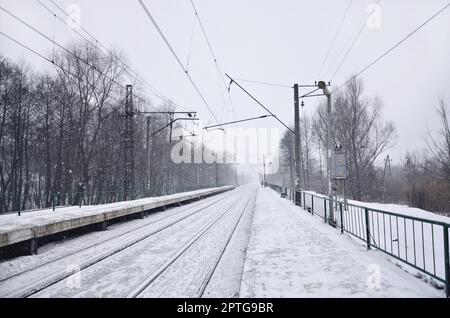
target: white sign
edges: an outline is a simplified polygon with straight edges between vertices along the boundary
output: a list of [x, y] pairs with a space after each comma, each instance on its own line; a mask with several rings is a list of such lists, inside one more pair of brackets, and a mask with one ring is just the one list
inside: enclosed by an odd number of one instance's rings
[[334, 160], [334, 179], [343, 179], [347, 178], [346, 156], [345, 151], [345, 150], [341, 148], [337, 148], [335, 149]]

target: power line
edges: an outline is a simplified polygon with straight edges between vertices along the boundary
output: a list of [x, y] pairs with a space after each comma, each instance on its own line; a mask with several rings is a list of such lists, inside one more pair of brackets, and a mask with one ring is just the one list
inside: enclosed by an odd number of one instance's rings
[[265, 82], [263, 81], [249, 80], [238, 78], [235, 79], [240, 81], [264, 85], [271, 86], [286, 88], [292, 88], [292, 85], [281, 84], [277, 83]]
[[[337, 68], [333, 74], [330, 80], [330, 81], [334, 81], [333, 80], [340, 69], [344, 63], [349, 54], [358, 40], [365, 28], [367, 22], [366, 17], [366, 15], [365, 14], [363, 19], [359, 30], [345, 54]], [[376, 4], [377, 5], [379, 4], [381, 0], [378, 0]], [[375, 6], [374, 9], [372, 10], [375, 10]], [[374, 11], [370, 12], [373, 13], [373, 12]]]
[[[23, 43], [17, 40], [1, 31], [0, 30], [0, 34], [14, 42], [20, 46], [28, 50], [34, 54], [45, 60], [53, 65], [54, 65], [66, 73], [76, 78], [90, 86], [94, 90], [100, 91], [99, 90], [99, 89], [95, 87], [92, 83], [88, 83], [90, 82], [84, 80], [69, 70], [55, 62], [55, 61], [51, 60], [35, 50]], [[123, 100], [120, 100], [112, 96], [109, 97], [119, 103], [123, 103]], [[100, 93], [102, 93], [101, 90]]]
[[[75, 21], [72, 17], [53, 0], [49, 0], [55, 7], [71, 20], [74, 24], [88, 35], [95, 43], [89, 40], [74, 28], [68, 27], [76, 33], [86, 41], [93, 45], [103, 54], [107, 57], [114, 56], [116, 55], [104, 45], [87, 30], [82, 26]], [[116, 57], [127, 70], [128, 73], [148, 86], [155, 94], [154, 96], [158, 97], [162, 99], [166, 98], [155, 88], [151, 85], [135, 71], [130, 67], [120, 58]], [[43, 4], [40, 0], [36, 0], [38, 3], [52, 14], [57, 15], [53, 11]], [[67, 22], [62, 19], [58, 15], [58, 19], [67, 26]], [[97, 46], [101, 46], [109, 55], [109, 56], [104, 52]]]
[[205, 130], [207, 130], [211, 128], [215, 128], [221, 126], [233, 124], [243, 122], [251, 121], [265, 118], [273, 116], [274, 115], [262, 115], [260, 116], [243, 119], [233, 121], [229, 122], [222, 123], [217, 125], [213, 125], [204, 127]]
[[[144, 88], [147, 88], [150, 95], [154, 96], [158, 98], [163, 101], [169, 100], [177, 107], [188, 110], [187, 108], [174, 102], [172, 99], [165, 96], [157, 89], [153, 86], [144, 78], [136, 71], [131, 68], [128, 64], [110, 50], [96, 38], [85, 28], [79, 24], [63, 9], [53, 0], [49, 0], [53, 5], [67, 17], [79, 28], [87, 34], [93, 41], [88, 39], [74, 28], [70, 27], [65, 20], [60, 17], [52, 10], [45, 5], [39, 0], [35, 0], [52, 15], [53, 15], [60, 21], [79, 36], [86, 41], [92, 45], [102, 54], [107, 58], [112, 59], [112, 56], [122, 64], [128, 74], [136, 80], [144, 85]], [[102, 48], [108, 53], [106, 53], [100, 48]]]
[[[203, 34], [208, 46], [214, 62], [218, 71], [219, 81], [222, 80], [224, 87], [227, 87], [227, 84], [220, 66], [215, 54], [212, 48], [212, 46], [209, 40], [204, 27], [194, 3], [193, 0], [190, 0], [190, 2], [196, 17], [198, 21]], [[233, 104], [231, 98], [230, 94], [228, 92], [229, 99], [233, 114], [234, 114], [235, 118], [236, 116]]]
[[[96, 65], [91, 64], [86, 60], [82, 58], [75, 53], [70, 50], [45, 34], [41, 31], [31, 25], [11, 12], [1, 6], [0, 5], [0, 10], [1, 10], [21, 23], [33, 31], [38, 34], [51, 43], [52, 43], [67, 53], [71, 55], [76, 59], [82, 62], [89, 67], [100, 74], [101, 76], [110, 81], [118, 87], [123, 88], [123, 85], [107, 74], [95, 66]], [[141, 100], [144, 104], [148, 101], [136, 95], [134, 95], [136, 99]], [[150, 107], [155, 109], [155, 107], [151, 106]]]
[[321, 74], [331, 52], [333, 48], [339, 33], [344, 22], [348, 12], [353, 0], [350, 0], [347, 6], [343, 16], [339, 25], [335, 33], [334, 37], [327, 53], [322, 63], [317, 79], [320, 79]]
[[[37, 56], [57, 67], [66, 73], [70, 75], [75, 78], [79, 79], [83, 82], [91, 86], [95, 90], [99, 91], [95, 86], [88, 82], [80, 78], [72, 72], [68, 70], [62, 66], [51, 60], [42, 54], [38, 52], [32, 48], [12, 37], [8, 35], [1, 31], [0, 30], [0, 34], [7, 38], [18, 45], [26, 49]], [[36, 111], [31, 112], [36, 116], [37, 119], [43, 119], [44, 115]], [[122, 101], [118, 99], [113, 96], [108, 96], [114, 100], [121, 105]], [[62, 128], [67, 133], [69, 134], [74, 133], [68, 130], [70, 127], [66, 126]], [[53, 122], [59, 125], [61, 124], [56, 122], [56, 118], [53, 118]], [[115, 111], [113, 111], [106, 115], [113, 113]]]
[[250, 97], [259, 105], [264, 109], [271, 115], [286, 128], [291, 132], [293, 133], [295, 132], [282, 121], [273, 113], [257, 99], [232, 78], [227, 74], [225, 74], [230, 80], [230, 87], [232, 83], [234, 83]]
[[[74, 32], [84, 40], [89, 43], [99, 52], [112, 61], [113, 57], [122, 64], [128, 74], [140, 83], [144, 84], [143, 88], [147, 88], [148, 91], [151, 95], [156, 97], [163, 101], [169, 100], [177, 107], [188, 110], [187, 108], [176, 103], [170, 98], [166, 97], [146, 80], [142, 77], [135, 71], [125, 62], [119, 57], [110, 50], [84, 28], [80, 25], [69, 15], [56, 3], [54, 1], [50, 0], [63, 14], [70, 18], [72, 22], [87, 34], [93, 41], [90, 40], [83, 35], [74, 28], [70, 27], [66, 21], [60, 17], [52, 10], [44, 4], [39, 0], [36, 0], [40, 5], [67, 27]], [[105, 53], [101, 48], [105, 49], [107, 53]]]
[[189, 48], [187, 59], [186, 65], [186, 69], [189, 70], [189, 67], [191, 55], [193, 41], [195, 29], [196, 23], [196, 18], [194, 18], [190, 39]]
[[208, 103], [203, 95], [183, 64], [171, 45], [166, 37], [149, 11], [148, 9], [142, 0], [138, 0], [140, 4], [156, 29], [157, 31], [160, 35], [179, 65], [182, 69], [196, 91], [211, 114], [214, 119], [218, 122], [219, 122], [216, 116]]
[[384, 57], [400, 45], [410, 37], [422, 28], [440, 14], [447, 9], [450, 5], [450, 3], [448, 3], [424, 22], [404, 37], [393, 46], [369, 64], [356, 74], [353, 76], [343, 84], [341, 85], [332, 92], [333, 93], [339, 90], [346, 85], [351, 81], [360, 75], [375, 64]]

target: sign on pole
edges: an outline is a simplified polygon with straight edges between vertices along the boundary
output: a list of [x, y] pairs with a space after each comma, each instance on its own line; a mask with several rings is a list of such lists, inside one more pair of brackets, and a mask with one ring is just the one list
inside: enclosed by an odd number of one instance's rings
[[339, 179], [346, 179], [347, 177], [346, 156], [345, 150], [341, 146], [337, 146], [335, 147], [334, 156], [334, 173], [333, 178], [338, 180]]

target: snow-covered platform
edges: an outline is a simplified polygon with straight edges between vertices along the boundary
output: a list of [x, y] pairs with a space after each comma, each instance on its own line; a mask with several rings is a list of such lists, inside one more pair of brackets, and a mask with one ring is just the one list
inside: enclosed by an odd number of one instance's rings
[[233, 186], [220, 187], [180, 193], [165, 196], [148, 198], [93, 206], [74, 206], [59, 208], [54, 211], [51, 209], [42, 210], [24, 213], [20, 216], [14, 214], [0, 215], [0, 248], [10, 245], [22, 242], [30, 242], [30, 249], [33, 253], [37, 248], [37, 239], [54, 234], [90, 225], [98, 224], [100, 228], [105, 227], [108, 220], [129, 215], [138, 215], [146, 211], [200, 198], [216, 194], [233, 189]]
[[240, 291], [240, 297], [445, 297], [443, 290], [439, 290], [408, 273], [396, 265], [384, 254], [373, 250], [367, 251], [362, 243], [324, 224], [322, 220], [308, 213], [288, 200], [280, 198], [279, 194], [268, 188], [262, 188], [258, 191], [253, 218], [253, 222], [249, 244], [247, 251]]

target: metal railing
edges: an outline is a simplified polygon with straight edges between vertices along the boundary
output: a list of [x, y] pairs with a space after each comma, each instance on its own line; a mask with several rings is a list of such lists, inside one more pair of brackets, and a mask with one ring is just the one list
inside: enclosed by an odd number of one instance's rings
[[[450, 252], [449, 241], [449, 223], [380, 210], [360, 205], [345, 203], [331, 199], [329, 197], [300, 190], [299, 191], [271, 184], [266, 184], [270, 187], [306, 210], [313, 215], [318, 215], [323, 221], [339, 230], [365, 242], [367, 249], [375, 248], [402, 262], [439, 282], [443, 283], [447, 298], [450, 294], [450, 265], [449, 256]], [[330, 219], [330, 202], [333, 207], [333, 217]], [[442, 287], [438, 284], [433, 284], [437, 287]]]

